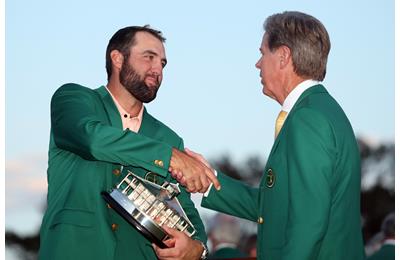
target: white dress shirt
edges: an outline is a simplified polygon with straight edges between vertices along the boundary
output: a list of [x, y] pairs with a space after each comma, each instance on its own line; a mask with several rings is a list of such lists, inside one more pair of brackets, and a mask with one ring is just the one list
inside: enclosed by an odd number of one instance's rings
[[307, 89], [320, 83], [320, 82], [313, 80], [305, 80], [296, 86], [289, 94], [284, 101], [281, 109], [289, 114], [291, 110], [303, 92], [307, 90]]
[[[307, 90], [307, 89], [320, 83], [320, 82], [313, 80], [305, 80], [296, 86], [289, 94], [284, 101], [281, 109], [289, 114], [291, 110], [303, 92]], [[213, 184], [211, 183], [209, 187], [205, 193], [202, 196], [207, 197]], [[218, 171], [214, 170], [215, 176], [217, 176], [217, 172]]]

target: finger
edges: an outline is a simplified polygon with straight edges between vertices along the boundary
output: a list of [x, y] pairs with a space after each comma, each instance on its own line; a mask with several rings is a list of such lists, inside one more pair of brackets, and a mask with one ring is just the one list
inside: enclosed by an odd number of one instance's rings
[[179, 181], [180, 184], [186, 187], [187, 183], [187, 181], [185, 177], [183, 176]]
[[170, 171], [170, 174], [175, 180], [177, 175], [175, 174], [177, 173], [175, 173], [172, 171]]
[[163, 243], [169, 248], [171, 248], [175, 246], [175, 244], [176, 240], [174, 239], [166, 239], [168, 240], [164, 240]]
[[177, 174], [177, 178], [178, 180], [182, 179], [183, 175], [182, 171], [178, 171]]
[[188, 148], [185, 148], [185, 152], [189, 155], [199, 160], [203, 159], [204, 161], [204, 157], [200, 154], [193, 151]]
[[219, 190], [221, 189], [221, 186], [217, 178], [214, 173], [215, 172], [208, 168], [206, 170], [206, 174], [208, 178], [213, 184], [216, 189]]
[[192, 151], [188, 148], [183, 149], [185, 150], [185, 152], [191, 156], [196, 156], [194, 155], [198, 154]]
[[191, 182], [186, 185], [186, 190], [190, 193], [194, 193], [195, 191], [195, 184], [194, 186], [193, 182]]
[[205, 175], [201, 175], [200, 178], [203, 188], [202, 189], [200, 192], [203, 193], [205, 193], [208, 189], [210, 185], [211, 182], [209, 181]]
[[170, 248], [162, 249], [156, 246], [155, 247], [153, 246], [154, 249], [158, 257], [158, 258], [162, 259], [166, 259], [170, 258], [173, 259], [175, 258], [176, 260], [176, 256], [178, 255], [178, 250], [175, 248]]
[[171, 228], [166, 225], [163, 225], [162, 227], [167, 234], [169, 235], [170, 239], [174, 239], [182, 235], [182, 232], [179, 231], [175, 229]]
[[208, 167], [210, 167], [209, 163], [208, 163], [202, 155], [194, 152], [190, 150], [187, 148], [185, 148], [185, 152], [192, 157], [204, 164]]
[[193, 192], [200, 192], [203, 188], [203, 186], [201, 180], [201, 176], [203, 175], [200, 175], [199, 178], [194, 181], [195, 191]]

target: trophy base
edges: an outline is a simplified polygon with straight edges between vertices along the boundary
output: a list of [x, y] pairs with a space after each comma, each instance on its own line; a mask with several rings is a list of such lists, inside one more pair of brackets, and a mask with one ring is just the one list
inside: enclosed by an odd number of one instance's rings
[[149, 217], [143, 214], [131, 203], [126, 199], [122, 193], [115, 189], [110, 193], [102, 191], [101, 194], [105, 201], [110, 204], [113, 209], [151, 242], [155, 244], [161, 248], [167, 248], [163, 241], [167, 236], [164, 231], [159, 228]]

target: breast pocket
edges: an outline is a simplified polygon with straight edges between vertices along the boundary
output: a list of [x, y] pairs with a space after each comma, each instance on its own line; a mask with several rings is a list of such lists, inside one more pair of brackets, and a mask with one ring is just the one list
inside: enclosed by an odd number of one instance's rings
[[94, 216], [94, 212], [86, 210], [80, 209], [76, 209], [64, 208], [55, 214], [51, 226], [50, 224], [50, 229], [54, 229], [57, 225], [64, 224], [72, 225], [82, 227], [87, 227], [89, 228], [93, 226]]
[[260, 215], [263, 219], [259, 224], [260, 234], [262, 234], [263, 242], [263, 246], [267, 248], [278, 248], [283, 246], [286, 241], [285, 232], [287, 224], [288, 214], [288, 179], [284, 159], [277, 154], [277, 155], [270, 157], [265, 168], [264, 173], [259, 186], [260, 192]]

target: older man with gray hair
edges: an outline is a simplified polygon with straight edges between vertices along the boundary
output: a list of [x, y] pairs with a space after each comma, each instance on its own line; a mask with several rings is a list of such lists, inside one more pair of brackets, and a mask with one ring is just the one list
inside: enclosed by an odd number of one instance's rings
[[[233, 179], [217, 170], [217, 176], [222, 188], [211, 187], [202, 200], [202, 206], [211, 209], [253, 221], [258, 223], [257, 240], [257, 259], [290, 260], [340, 260], [345, 259], [360, 260], [365, 258], [361, 230], [360, 201], [360, 157], [357, 142], [349, 120], [340, 106], [329, 93], [322, 83], [325, 78], [329, 51], [331, 46], [328, 32], [322, 23], [314, 17], [301, 12], [289, 11], [268, 16], [264, 24], [264, 33], [260, 47], [260, 58], [256, 63], [261, 79], [263, 93], [280, 104], [281, 110], [277, 118], [275, 128], [275, 140], [267, 160], [263, 175], [257, 188], [252, 187]], [[211, 167], [203, 157], [195, 153], [190, 153], [205, 164]], [[342, 87], [351, 88], [348, 82], [342, 82]], [[259, 111], [254, 111], [253, 115], [262, 118]], [[260, 142], [269, 136], [259, 136]]]
[[210, 258], [220, 259], [231, 258], [237, 258], [244, 257], [247, 255], [238, 249], [238, 247], [242, 233], [238, 219], [232, 216], [220, 213], [218, 213], [212, 218], [208, 233], [209, 238], [212, 243], [212, 247], [213, 249]]

